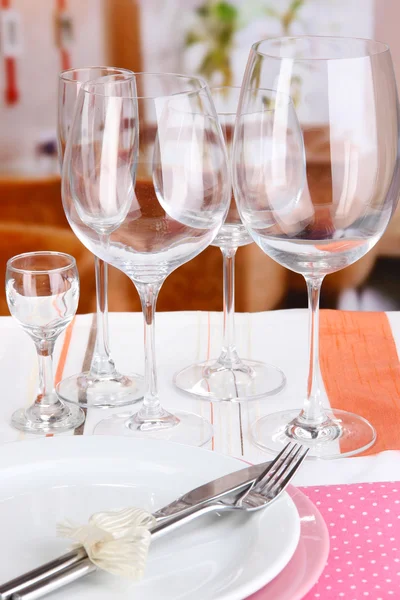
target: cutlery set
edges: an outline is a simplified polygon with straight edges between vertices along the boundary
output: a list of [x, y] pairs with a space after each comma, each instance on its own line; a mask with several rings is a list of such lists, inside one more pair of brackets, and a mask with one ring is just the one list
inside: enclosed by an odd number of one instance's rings
[[[251, 513], [265, 508], [278, 498], [285, 489], [306, 457], [309, 449], [298, 444], [288, 443], [274, 460], [240, 470], [205, 484], [187, 493], [153, 514], [156, 519], [156, 525], [150, 530], [153, 540], [200, 516], [214, 512], [239, 511]], [[66, 554], [0, 586], [0, 600], [36, 600], [87, 575], [96, 571], [97, 567], [90, 561], [84, 548], [79, 547]]]

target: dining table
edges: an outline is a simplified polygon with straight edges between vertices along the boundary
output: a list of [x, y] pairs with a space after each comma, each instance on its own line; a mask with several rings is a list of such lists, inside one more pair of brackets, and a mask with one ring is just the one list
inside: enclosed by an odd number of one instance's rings
[[[320, 331], [321, 391], [323, 405], [348, 410], [366, 417], [376, 429], [377, 439], [374, 445], [359, 456], [329, 460], [306, 460], [294, 481], [318, 508], [328, 527], [330, 547], [327, 563], [318, 581], [305, 599], [337, 600], [343, 597], [347, 600], [400, 598], [400, 312], [369, 312], [322, 310], [320, 314]], [[219, 356], [222, 340], [223, 314], [216, 312], [159, 312], [156, 317], [156, 351], [159, 394], [163, 406], [172, 411], [179, 409], [200, 414], [213, 424], [214, 436], [204, 448], [252, 463], [264, 462], [271, 455], [253, 444], [250, 427], [260, 417], [272, 412], [301, 407], [306, 390], [309, 359], [308, 348], [309, 327], [307, 310], [292, 309], [255, 313], [237, 313], [236, 318], [237, 348], [240, 356], [267, 362], [280, 368], [286, 376], [286, 385], [280, 393], [249, 402], [207, 402], [184, 394], [173, 386], [173, 374], [190, 364]], [[2, 384], [2, 401], [0, 405], [0, 437], [3, 452], [7, 452], [7, 443], [38, 437], [14, 430], [10, 424], [11, 414], [18, 408], [29, 405], [35, 400], [37, 381], [37, 361], [34, 345], [12, 317], [0, 317], [0, 372]], [[90, 367], [96, 336], [96, 319], [94, 314], [77, 315], [57, 341], [54, 360], [55, 382]], [[123, 373], [144, 371], [143, 338], [143, 318], [141, 313], [110, 313], [111, 344], [116, 365]], [[91, 436], [98, 422], [113, 410], [88, 409], [84, 424], [64, 436]]]

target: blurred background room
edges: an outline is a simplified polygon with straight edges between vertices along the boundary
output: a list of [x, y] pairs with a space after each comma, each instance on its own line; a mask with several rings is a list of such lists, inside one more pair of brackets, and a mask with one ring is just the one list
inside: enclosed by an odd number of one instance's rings
[[[390, 44], [398, 81], [400, 76], [399, 0], [0, 0], [0, 277], [4, 278], [6, 259], [21, 252], [37, 250], [58, 250], [70, 253], [77, 258], [82, 287], [79, 312], [95, 312], [95, 289], [93, 257], [80, 243], [70, 229], [62, 208], [56, 134], [58, 72], [66, 68], [100, 65], [123, 67], [138, 71], [198, 73], [212, 85], [240, 85], [250, 46], [259, 39], [292, 34], [335, 35], [375, 38]], [[380, 242], [365, 257], [346, 269], [328, 277], [323, 288], [322, 307], [364, 310], [400, 310], [400, 285], [398, 275], [400, 251], [400, 215], [398, 211]], [[287, 271], [252, 244], [239, 249], [236, 261], [236, 307], [239, 312], [307, 306], [304, 278]], [[173, 273], [163, 286], [158, 303], [159, 310], [222, 310], [222, 258], [219, 248], [210, 247], [202, 254]], [[331, 185], [329, 159], [330, 147], [323, 130], [310, 115], [310, 125], [305, 133], [312, 158], [307, 175], [322, 202]], [[140, 310], [139, 298], [125, 275], [110, 267], [109, 310]], [[4, 291], [0, 296], [0, 315], [8, 314]], [[298, 94], [302, 83], [299, 78]]]

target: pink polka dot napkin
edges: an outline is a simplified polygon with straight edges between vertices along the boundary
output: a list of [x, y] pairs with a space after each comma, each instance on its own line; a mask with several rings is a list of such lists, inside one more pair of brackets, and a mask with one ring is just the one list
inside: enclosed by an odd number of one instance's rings
[[306, 596], [305, 600], [341, 600], [375, 600], [400, 599], [400, 482], [392, 483], [369, 483], [334, 486], [308, 487], [301, 489], [318, 507], [328, 527], [330, 538], [330, 553], [326, 567], [318, 582]]

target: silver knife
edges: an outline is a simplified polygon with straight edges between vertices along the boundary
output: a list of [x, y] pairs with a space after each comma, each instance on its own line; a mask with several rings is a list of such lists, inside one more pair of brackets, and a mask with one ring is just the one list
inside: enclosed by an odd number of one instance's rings
[[221, 477], [210, 482], [204, 484], [190, 491], [156, 512], [152, 515], [158, 520], [174, 515], [190, 507], [210, 502], [229, 494], [239, 493], [242, 489], [254, 481], [265, 469], [268, 465], [270, 461], [247, 467]]
[[[10, 600], [14, 593], [17, 599], [21, 592], [21, 598], [33, 599], [41, 597], [41, 592], [47, 588], [46, 594], [56, 589], [56, 581], [61, 581], [62, 572], [66, 574], [73, 570], [73, 566], [82, 563], [82, 576], [98, 569], [91, 563], [93, 568], [83, 569], [84, 562], [89, 566], [89, 560], [83, 548], [77, 548], [67, 554], [41, 566], [0, 586], [0, 600]], [[247, 467], [219, 478], [195, 488], [153, 514], [157, 521], [165, 521], [169, 517], [178, 516], [180, 512], [184, 516], [185, 511], [197, 505], [207, 504], [225, 496], [237, 493], [250, 484], [264, 471], [270, 461], [264, 463]], [[45, 585], [48, 580], [50, 585]]]

